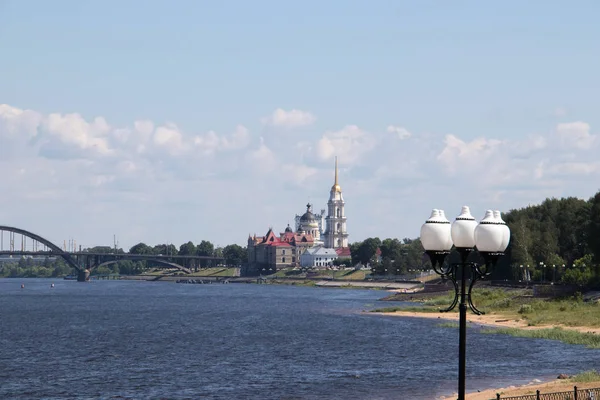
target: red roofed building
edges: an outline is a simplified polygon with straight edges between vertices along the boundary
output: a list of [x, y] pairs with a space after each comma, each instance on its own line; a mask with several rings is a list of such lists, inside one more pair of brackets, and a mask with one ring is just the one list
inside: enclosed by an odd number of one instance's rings
[[271, 274], [282, 268], [299, 265], [300, 254], [308, 247], [311, 247], [314, 243], [313, 235], [302, 233], [294, 233], [288, 225], [284, 233], [277, 237], [271, 227], [265, 236], [259, 237], [255, 235], [248, 237], [248, 275], [261, 274]]

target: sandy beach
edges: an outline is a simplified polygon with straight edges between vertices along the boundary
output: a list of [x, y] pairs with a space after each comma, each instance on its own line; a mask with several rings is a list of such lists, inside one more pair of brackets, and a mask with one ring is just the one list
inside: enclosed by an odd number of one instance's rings
[[[517, 328], [529, 330], [535, 330], [558, 327], [563, 329], [589, 333], [600, 334], [600, 328], [584, 327], [578, 327], [559, 325], [545, 325], [527, 326], [527, 320], [510, 318], [500, 315], [494, 314], [476, 315], [469, 312], [467, 319], [468, 323], [488, 326], [510, 328]], [[460, 315], [456, 312], [448, 313], [401, 311], [396, 312], [378, 313], [382, 315], [435, 319], [454, 321], [458, 321]]]
[[[582, 383], [575, 384], [566, 379], [557, 379], [549, 382], [541, 382], [537, 381], [526, 385], [490, 389], [479, 392], [470, 393], [465, 397], [469, 400], [486, 400], [495, 399], [498, 392], [507, 397], [529, 394], [534, 394], [537, 389], [544, 393], [560, 392], [572, 390], [574, 385], [580, 388], [595, 388], [600, 387], [600, 382]], [[522, 319], [516, 319], [494, 314], [479, 315], [469, 314], [467, 318], [468, 323], [494, 327], [517, 328], [531, 330], [558, 327], [565, 329], [600, 334], [600, 328], [582, 327], [574, 327], [559, 325], [528, 326], [526, 321]], [[456, 312], [450, 313], [442, 313], [403, 311], [380, 313], [382, 315], [404, 317], [435, 319], [442, 321], [458, 321], [460, 315]], [[456, 400], [456, 395], [445, 397], [440, 397], [439, 400]]]

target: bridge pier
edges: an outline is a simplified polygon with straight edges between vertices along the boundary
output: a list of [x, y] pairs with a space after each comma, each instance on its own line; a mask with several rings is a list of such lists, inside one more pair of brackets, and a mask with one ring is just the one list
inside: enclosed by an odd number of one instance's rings
[[91, 272], [87, 269], [82, 269], [84, 270], [79, 270], [78, 273], [77, 281], [80, 282], [85, 282], [89, 281], [90, 273]]

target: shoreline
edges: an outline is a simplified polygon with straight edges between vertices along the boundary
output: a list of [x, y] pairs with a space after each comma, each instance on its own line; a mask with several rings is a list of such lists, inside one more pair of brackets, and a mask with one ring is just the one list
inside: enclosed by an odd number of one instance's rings
[[[501, 393], [501, 398], [506, 397], [519, 396], [535, 394], [536, 390], [540, 390], [540, 394], [544, 394], [560, 392], [572, 392], [575, 385], [580, 390], [596, 388], [600, 388], [600, 382], [573, 382], [569, 379], [555, 379], [541, 382], [536, 379], [527, 384], [519, 385], [514, 385], [498, 388], [487, 389], [475, 392], [470, 392], [466, 394], [466, 400], [490, 400], [496, 398], [497, 393]], [[456, 400], [456, 391], [448, 396], [437, 397], [436, 400]]]
[[[584, 333], [600, 334], [600, 328], [596, 327], [578, 326], [569, 326], [558, 324], [541, 325], [529, 326], [526, 320], [522, 319], [515, 319], [514, 317], [504, 316], [500, 314], [487, 314], [481, 315], [469, 314], [466, 321], [476, 325], [503, 328], [516, 328], [526, 330], [537, 330], [557, 328], [576, 331]], [[459, 321], [459, 315], [457, 312], [449, 313], [424, 312], [408, 311], [396, 311], [394, 312], [374, 312], [374, 314], [389, 316], [417, 318], [436, 319], [451, 321]]]
[[[513, 385], [497, 388], [485, 389], [475, 392], [466, 393], [466, 400], [486, 400], [495, 399], [497, 392], [507, 397], [534, 394], [537, 389], [542, 393], [548, 393], [572, 391], [575, 385], [580, 389], [595, 388], [600, 387], [600, 381], [596, 382], [571, 382], [570, 379], [553, 379], [548, 381], [543, 381], [533, 380], [529, 383], [522, 385]], [[532, 326], [528, 326], [525, 320], [512, 317], [503, 316], [500, 314], [489, 314], [479, 315], [469, 314], [467, 318], [467, 322], [479, 326], [505, 328], [514, 328], [526, 330], [536, 330], [554, 328], [559, 328], [587, 333], [600, 334], [600, 328], [564, 326], [559, 324]], [[432, 319], [436, 319], [442, 321], [458, 322], [459, 316], [458, 312], [450, 313], [420, 312], [412, 311], [396, 311], [394, 312], [375, 312], [374, 314], [387, 316]], [[456, 400], [456, 391], [453, 395], [437, 397], [438, 400]]]

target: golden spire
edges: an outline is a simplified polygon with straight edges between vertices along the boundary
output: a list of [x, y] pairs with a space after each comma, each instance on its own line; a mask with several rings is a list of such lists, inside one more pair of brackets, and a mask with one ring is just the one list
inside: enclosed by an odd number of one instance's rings
[[335, 192], [340, 192], [341, 194], [341, 188], [339, 184], [338, 183], [338, 166], [337, 155], [335, 158], [335, 180], [331, 190]]

